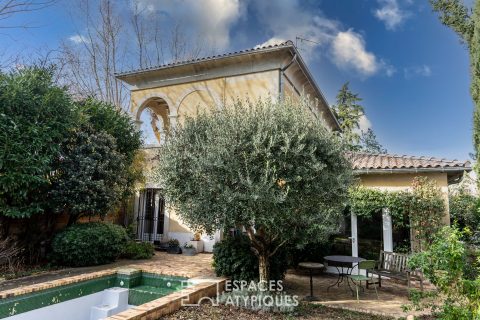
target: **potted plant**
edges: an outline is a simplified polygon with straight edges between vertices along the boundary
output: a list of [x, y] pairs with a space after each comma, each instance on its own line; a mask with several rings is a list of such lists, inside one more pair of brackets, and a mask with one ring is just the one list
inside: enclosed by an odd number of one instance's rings
[[174, 254], [180, 254], [182, 251], [180, 247], [179, 242], [177, 239], [172, 239], [168, 241], [167, 253]]
[[204, 251], [203, 247], [203, 242], [201, 239], [201, 234], [198, 232], [196, 232], [193, 237], [193, 239], [188, 243], [191, 245], [195, 248], [197, 253], [200, 253]]
[[182, 253], [185, 255], [189, 256], [193, 256], [197, 254], [197, 252], [193, 245], [187, 242], [186, 242], [183, 247], [182, 249]]

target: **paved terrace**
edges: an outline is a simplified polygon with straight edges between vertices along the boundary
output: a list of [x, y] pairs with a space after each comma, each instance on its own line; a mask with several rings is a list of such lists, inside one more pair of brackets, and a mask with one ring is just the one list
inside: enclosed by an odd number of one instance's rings
[[[109, 265], [81, 268], [72, 268], [49, 272], [14, 280], [0, 282], [0, 291], [16, 288], [82, 274], [128, 267], [149, 270], [168, 275], [175, 275], [189, 277], [200, 277], [209, 278], [215, 276], [212, 267], [212, 254], [199, 254], [195, 256], [173, 255], [162, 252], [157, 252], [151, 260], [121, 260]], [[339, 287], [332, 287], [327, 293], [327, 287], [335, 282], [336, 276], [323, 274], [314, 276], [314, 293], [319, 299], [318, 303], [334, 307], [396, 317], [405, 317], [401, 307], [408, 302], [407, 296], [408, 292], [405, 285], [389, 281], [382, 281], [382, 288], [379, 288], [379, 300], [377, 300], [373, 288], [362, 292], [360, 297], [361, 301], [357, 303], [356, 299], [344, 283]], [[309, 274], [296, 270], [289, 270], [284, 281], [284, 287], [287, 292], [293, 295], [298, 295], [301, 299], [309, 294]]]

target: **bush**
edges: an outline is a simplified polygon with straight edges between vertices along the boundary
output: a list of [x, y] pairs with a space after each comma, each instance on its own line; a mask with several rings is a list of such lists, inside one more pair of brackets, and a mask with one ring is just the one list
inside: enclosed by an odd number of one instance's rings
[[458, 229], [446, 226], [435, 236], [433, 241], [427, 250], [413, 255], [409, 261], [409, 267], [413, 269], [420, 269], [428, 280], [438, 289], [432, 293], [437, 302], [432, 304], [426, 303], [421, 300], [414, 300], [413, 308], [420, 309], [426, 307], [430, 307], [435, 314], [441, 319], [455, 320], [472, 319], [480, 319], [480, 310], [478, 304], [480, 300], [480, 277], [470, 270], [472, 267], [467, 248], [464, 242], [462, 241], [463, 235]]
[[140, 259], [150, 259], [154, 254], [154, 247], [152, 243], [148, 242], [141, 242], [129, 241], [126, 246], [124, 251], [122, 255], [122, 257], [129, 259], [137, 260]]
[[[258, 268], [258, 257], [252, 251], [250, 241], [248, 237], [244, 235], [237, 235], [228, 237], [215, 245], [213, 250], [214, 258], [213, 266], [217, 276], [226, 276], [234, 280], [245, 280], [247, 281], [258, 280], [259, 273]], [[275, 255], [270, 258], [270, 276], [271, 280], [282, 280], [288, 266], [288, 261], [286, 251], [279, 249]]]
[[51, 259], [53, 263], [60, 265], [76, 267], [106, 264], [114, 261], [123, 251], [127, 242], [128, 238], [126, 231], [123, 227], [109, 223], [95, 222], [91, 223], [75, 224], [58, 233], [53, 239]]

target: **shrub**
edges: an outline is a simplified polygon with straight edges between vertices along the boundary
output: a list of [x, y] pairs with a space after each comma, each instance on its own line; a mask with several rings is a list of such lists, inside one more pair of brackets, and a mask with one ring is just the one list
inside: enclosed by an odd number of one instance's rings
[[121, 254], [124, 249], [128, 239], [126, 231], [123, 227], [109, 223], [93, 222], [94, 223], [75, 224], [58, 233], [53, 239], [51, 259], [53, 263], [60, 265], [77, 267], [84, 266], [107, 264], [113, 262]]
[[470, 271], [472, 261], [469, 261], [467, 248], [464, 242], [462, 241], [463, 235], [458, 229], [446, 226], [434, 237], [432, 242], [428, 249], [423, 252], [414, 254], [409, 261], [409, 267], [413, 269], [420, 269], [424, 274], [437, 289], [434, 293], [437, 303], [429, 304], [422, 303], [421, 299], [414, 300], [414, 307], [418, 309], [425, 307], [429, 307], [438, 315], [440, 319], [456, 320], [467, 319], [480, 319], [480, 309], [478, 303], [480, 300], [480, 277], [474, 272]]
[[[248, 237], [244, 235], [231, 236], [214, 245], [214, 259], [213, 266], [218, 276], [226, 276], [234, 280], [245, 280], [247, 281], [258, 280], [259, 273], [258, 268], [258, 257], [252, 251], [250, 241]], [[288, 261], [286, 251], [279, 249], [270, 259], [270, 270], [271, 280], [279, 280], [283, 278], [288, 266]]]
[[148, 242], [143, 242], [129, 241], [126, 246], [124, 251], [122, 255], [124, 258], [137, 260], [140, 259], [150, 259], [154, 254], [154, 247], [152, 243]]

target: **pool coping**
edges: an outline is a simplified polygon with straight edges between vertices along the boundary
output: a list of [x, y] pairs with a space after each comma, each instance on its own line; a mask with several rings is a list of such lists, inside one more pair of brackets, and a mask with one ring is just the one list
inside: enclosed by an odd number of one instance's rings
[[39, 291], [71, 284], [103, 277], [116, 274], [120, 270], [116, 269], [109, 269], [106, 270], [89, 273], [68, 277], [40, 283], [35, 284], [22, 287], [0, 291], [0, 299], [4, 299], [26, 294], [33, 293]]
[[[193, 306], [198, 303], [203, 299], [215, 297], [225, 290], [225, 286], [226, 278], [192, 278], [188, 280], [198, 283], [192, 286], [173, 293], [141, 305], [133, 307], [125, 311], [104, 319], [105, 320], [133, 320], [158, 319], [163, 316], [173, 313], [183, 307]], [[215, 302], [214, 300], [210, 300], [211, 302]]]
[[170, 272], [167, 274], [153, 268], [144, 268], [135, 266], [131, 268], [126, 267], [120, 268], [115, 268], [72, 276], [45, 282], [39, 283], [17, 288], [0, 291], [0, 300], [37, 292], [54, 288], [113, 275], [128, 275], [137, 272], [144, 272], [158, 275], [182, 277], [188, 278], [193, 284], [192, 286], [172, 293], [163, 297], [157, 299], [138, 306], [133, 307], [125, 311], [107, 318], [109, 320], [128, 320], [145, 319], [146, 316], [152, 317], [159, 317], [173, 312], [179, 309], [186, 304], [194, 304], [203, 298], [208, 297], [213, 297], [224, 291], [226, 278], [208, 278], [196, 277], [190, 278], [184, 273]]

